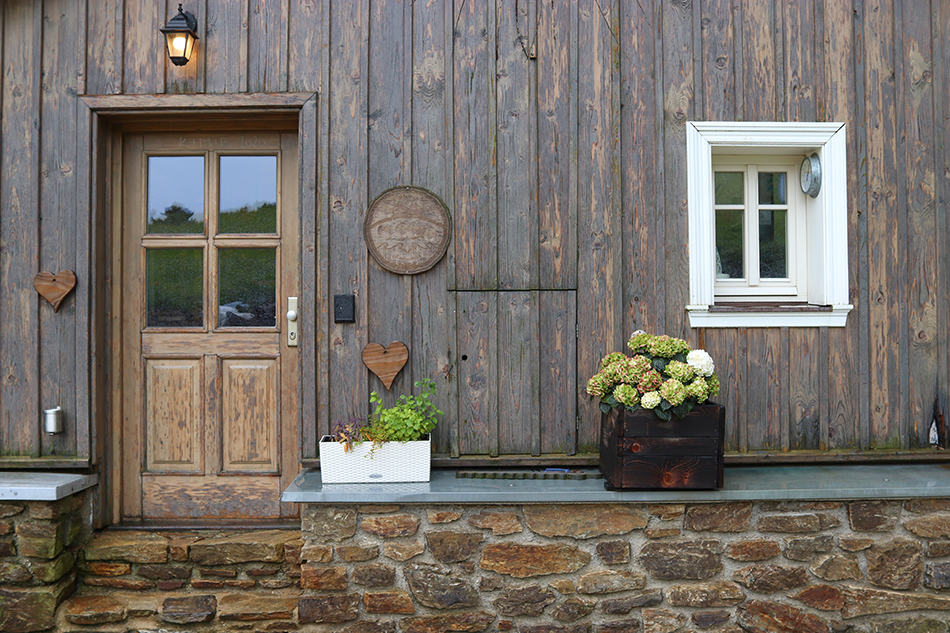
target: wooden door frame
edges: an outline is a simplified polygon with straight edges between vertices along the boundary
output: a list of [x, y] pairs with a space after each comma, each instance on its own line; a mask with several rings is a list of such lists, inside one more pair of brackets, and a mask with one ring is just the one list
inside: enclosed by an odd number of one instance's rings
[[323, 279], [318, 279], [317, 191], [318, 99], [317, 93], [284, 93], [276, 94], [188, 95], [125, 95], [81, 96], [78, 100], [78, 155], [89, 159], [78, 161], [79, 183], [90, 183], [77, 197], [77, 216], [88, 218], [91, 234], [87, 285], [91, 288], [89, 331], [89, 379], [94, 425], [86, 439], [91, 463], [100, 474], [95, 522], [99, 527], [119, 521], [121, 486], [122, 407], [120, 366], [123, 350], [121, 338], [121, 310], [114, 309], [114, 243], [122, 238], [113, 231], [113, 214], [122, 184], [114, 168], [121, 165], [122, 133], [129, 132], [297, 131], [298, 148], [298, 211], [300, 218], [300, 305], [315, 308], [299, 310], [300, 361], [298, 391], [298, 463], [316, 450], [317, 357], [319, 322], [316, 315], [325, 305], [325, 298], [315, 293]]

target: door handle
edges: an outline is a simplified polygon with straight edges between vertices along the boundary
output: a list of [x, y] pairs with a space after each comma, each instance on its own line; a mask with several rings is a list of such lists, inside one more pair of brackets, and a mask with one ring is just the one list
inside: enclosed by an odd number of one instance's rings
[[287, 324], [287, 343], [288, 347], [294, 347], [298, 346], [298, 297], [287, 297], [287, 310], [286, 314]]

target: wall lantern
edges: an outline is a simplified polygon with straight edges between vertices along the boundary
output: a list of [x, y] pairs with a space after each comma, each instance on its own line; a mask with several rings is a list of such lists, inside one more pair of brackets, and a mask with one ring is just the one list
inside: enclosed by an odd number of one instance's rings
[[181, 66], [187, 64], [194, 50], [195, 44], [198, 38], [197, 31], [197, 19], [192, 13], [183, 11], [179, 3], [178, 14], [171, 18], [160, 31], [165, 35], [168, 55], [174, 65]]

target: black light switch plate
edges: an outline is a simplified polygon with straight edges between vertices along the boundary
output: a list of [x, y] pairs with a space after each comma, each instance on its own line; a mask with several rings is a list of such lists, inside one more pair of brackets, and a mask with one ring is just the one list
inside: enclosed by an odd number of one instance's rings
[[334, 323], [350, 323], [355, 322], [355, 296], [352, 294], [334, 295]]

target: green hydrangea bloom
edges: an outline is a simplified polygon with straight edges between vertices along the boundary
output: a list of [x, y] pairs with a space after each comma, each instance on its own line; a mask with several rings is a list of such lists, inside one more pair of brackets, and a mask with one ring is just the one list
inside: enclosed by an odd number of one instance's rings
[[657, 390], [663, 382], [663, 379], [659, 372], [652, 368], [643, 373], [637, 384], [637, 389], [642, 393], [644, 393]]
[[630, 338], [627, 344], [628, 348], [635, 354], [639, 354], [648, 350], [651, 343], [655, 336], [639, 331]]
[[616, 387], [613, 393], [615, 399], [622, 404], [629, 408], [633, 408], [639, 403], [639, 395], [636, 389], [632, 386], [628, 384], [621, 384]]
[[645, 356], [641, 355], [635, 355], [630, 361], [631, 369], [636, 377], [637, 382], [641, 376], [652, 368], [651, 360]]
[[714, 397], [718, 395], [720, 391], [720, 382], [718, 377], [715, 373], [710, 376], [705, 378], [705, 380], [709, 388], [709, 397]]
[[586, 391], [590, 396], [603, 397], [605, 393], [603, 385], [603, 376], [599, 373], [591, 377], [587, 382]]
[[703, 403], [708, 399], [709, 393], [709, 387], [705, 379], [701, 377], [697, 377], [694, 381], [686, 385], [687, 396], [694, 399], [699, 403]]
[[664, 358], [672, 358], [678, 354], [684, 354], [689, 352], [690, 348], [688, 344], [685, 340], [668, 336], [669, 335], [661, 335], [653, 338], [649, 345], [649, 350], [650, 354]]
[[669, 376], [676, 379], [685, 384], [691, 380], [695, 374], [694, 369], [686, 363], [672, 359], [667, 365], [664, 371]]
[[604, 369], [618, 361], [626, 359], [627, 357], [626, 355], [620, 352], [612, 352], [604, 356], [600, 363], [601, 369]]
[[659, 390], [660, 395], [672, 405], [677, 406], [683, 402], [687, 395], [686, 387], [678, 380], [672, 378], [664, 381]]

